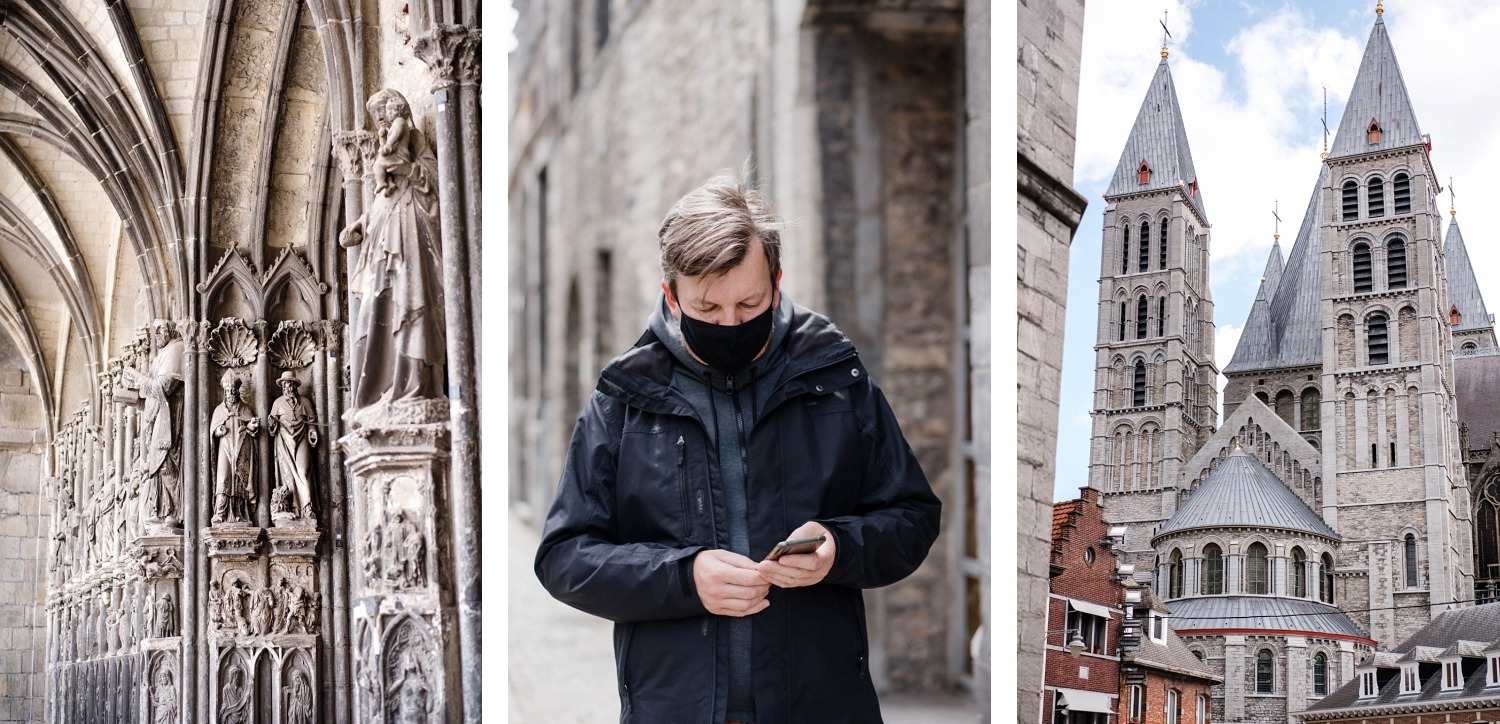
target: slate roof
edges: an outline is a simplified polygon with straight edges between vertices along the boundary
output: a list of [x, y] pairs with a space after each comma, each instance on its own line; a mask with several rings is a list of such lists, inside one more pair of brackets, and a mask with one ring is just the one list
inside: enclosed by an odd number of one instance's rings
[[1178, 510], [1157, 532], [1153, 540], [1168, 534], [1187, 530], [1232, 527], [1249, 527], [1278, 529], [1309, 533], [1333, 540], [1342, 540], [1336, 532], [1257, 458], [1238, 447], [1230, 453]]
[[1203, 662], [1198, 659], [1175, 632], [1169, 618], [1166, 630], [1165, 643], [1157, 643], [1144, 631], [1141, 636], [1141, 643], [1134, 655], [1133, 662], [1139, 665], [1222, 684], [1223, 678], [1215, 673]]
[[[1356, 709], [1418, 703], [1427, 705], [1466, 699], [1500, 697], [1500, 686], [1487, 687], [1485, 666], [1476, 666], [1467, 677], [1463, 689], [1447, 692], [1441, 691], [1441, 668], [1434, 668], [1426, 677], [1418, 694], [1400, 695], [1400, 676], [1381, 677], [1384, 681], [1376, 697], [1359, 699], [1359, 677], [1352, 678], [1342, 686], [1308, 708], [1308, 714], [1335, 714], [1334, 710], [1350, 708]], [[1406, 654], [1422, 648], [1441, 649], [1446, 656], [1456, 643], [1473, 657], [1479, 656], [1485, 645], [1459, 642], [1492, 641], [1500, 636], [1500, 602], [1451, 610], [1440, 614], [1424, 627], [1394, 648], [1393, 654]], [[1384, 660], [1377, 654], [1375, 664], [1379, 666], [1392, 666], [1395, 662]]]
[[[1262, 305], [1258, 295], [1230, 363], [1223, 370], [1227, 374], [1257, 370], [1318, 365], [1322, 362], [1322, 327], [1321, 312], [1322, 286], [1319, 261], [1320, 243], [1320, 220], [1323, 216], [1322, 188], [1327, 179], [1328, 167], [1325, 163], [1321, 168], [1299, 231], [1284, 267], [1279, 272], [1273, 290], [1263, 283], [1261, 291], [1267, 295], [1269, 303]], [[1268, 259], [1268, 275], [1278, 265], [1277, 259]], [[1273, 257], [1279, 257], [1279, 245], [1273, 249]]]
[[[1153, 78], [1126, 143], [1112, 180], [1105, 193], [1106, 197], [1124, 194], [1176, 188], [1179, 181], [1190, 187], [1198, 181], [1169, 66], [1166, 59], [1162, 59]], [[1201, 215], [1207, 218], [1200, 184], [1188, 197]], [[1148, 184], [1139, 184], [1137, 172], [1141, 160], [1145, 160], [1152, 172]]]
[[1493, 355], [1470, 357], [1464, 356], [1454, 357], [1453, 364], [1458, 418], [1467, 428], [1468, 445], [1471, 449], [1489, 447], [1496, 433], [1500, 431], [1500, 404], [1495, 403], [1500, 397], [1500, 356]]
[[1179, 599], [1171, 603], [1174, 612], [1171, 622], [1178, 633], [1190, 634], [1195, 631], [1229, 629], [1295, 631], [1356, 637], [1368, 640], [1369, 636], [1341, 610], [1329, 604], [1305, 599], [1265, 596], [1208, 596]]
[[[1346, 156], [1405, 147], [1423, 143], [1417, 121], [1392, 45], [1382, 18], [1377, 16], [1333, 143], [1329, 152], [1330, 159]], [[1373, 117], [1382, 129], [1381, 140], [1375, 144], [1368, 143], [1366, 130]]]
[[1488, 313], [1455, 216], [1450, 223], [1444, 244], [1444, 253], [1450, 303], [1458, 308], [1461, 316], [1460, 324], [1452, 328], [1456, 331], [1490, 328], [1494, 322], [1493, 316]]

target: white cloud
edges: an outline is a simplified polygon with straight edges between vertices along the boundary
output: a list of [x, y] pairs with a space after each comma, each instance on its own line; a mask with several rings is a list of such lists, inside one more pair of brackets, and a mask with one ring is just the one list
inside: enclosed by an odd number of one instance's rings
[[[1214, 355], [1221, 370], [1231, 358], [1243, 331], [1243, 326], [1224, 325], [1215, 327], [1215, 351]], [[1223, 401], [1223, 394], [1227, 379], [1222, 373], [1218, 375], [1217, 387], [1221, 408]]]

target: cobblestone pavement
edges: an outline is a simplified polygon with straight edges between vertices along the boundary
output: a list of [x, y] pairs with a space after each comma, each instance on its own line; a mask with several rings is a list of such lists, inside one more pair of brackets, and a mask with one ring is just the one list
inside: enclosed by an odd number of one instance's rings
[[[532, 559], [539, 541], [538, 533], [511, 513], [508, 541], [509, 571], [509, 659], [508, 663], [509, 717], [510, 724], [596, 724], [619, 720], [611, 639], [612, 623], [583, 613], [552, 599], [532, 574]], [[881, 697], [882, 708], [887, 724], [969, 724], [978, 720], [975, 705], [967, 696], [941, 697], [906, 697], [889, 695]]]

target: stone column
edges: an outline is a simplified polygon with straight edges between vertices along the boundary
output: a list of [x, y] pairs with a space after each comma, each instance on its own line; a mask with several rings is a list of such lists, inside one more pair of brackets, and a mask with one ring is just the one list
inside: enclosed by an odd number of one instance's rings
[[378, 425], [364, 424], [339, 441], [345, 452], [351, 501], [350, 536], [358, 569], [351, 577], [354, 695], [354, 720], [373, 724], [417, 721], [432, 724], [461, 720], [461, 702], [457, 696], [459, 672], [456, 607], [450, 566], [453, 552], [446, 543], [440, 512], [447, 510], [448, 432], [449, 409], [446, 400], [428, 400], [406, 406], [404, 415]]
[[1308, 704], [1310, 691], [1309, 682], [1309, 659], [1307, 651], [1307, 638], [1299, 636], [1289, 636], [1286, 640], [1284, 660], [1286, 677], [1285, 694], [1287, 716], [1286, 720], [1287, 724], [1300, 724], [1296, 718], [1290, 712], [1303, 710]]
[[1231, 722], [1243, 721], [1245, 715], [1246, 653], [1245, 637], [1241, 635], [1230, 635], [1225, 637], [1224, 689], [1225, 719]]

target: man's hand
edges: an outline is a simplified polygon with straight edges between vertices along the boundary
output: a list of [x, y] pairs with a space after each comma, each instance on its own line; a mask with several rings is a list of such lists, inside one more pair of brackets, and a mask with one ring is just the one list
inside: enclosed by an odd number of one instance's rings
[[774, 561], [763, 561], [757, 565], [761, 578], [781, 588], [790, 588], [810, 586], [818, 583], [826, 577], [835, 560], [836, 548], [834, 536], [821, 524], [808, 521], [787, 536], [787, 540], [814, 538], [820, 535], [826, 536], [826, 540], [813, 552], [804, 554], [787, 554]]
[[699, 598], [711, 614], [738, 617], [752, 615], [765, 609], [770, 604], [766, 598], [770, 586], [757, 571], [756, 563], [747, 557], [726, 550], [710, 549], [701, 551], [693, 559], [693, 577]]

